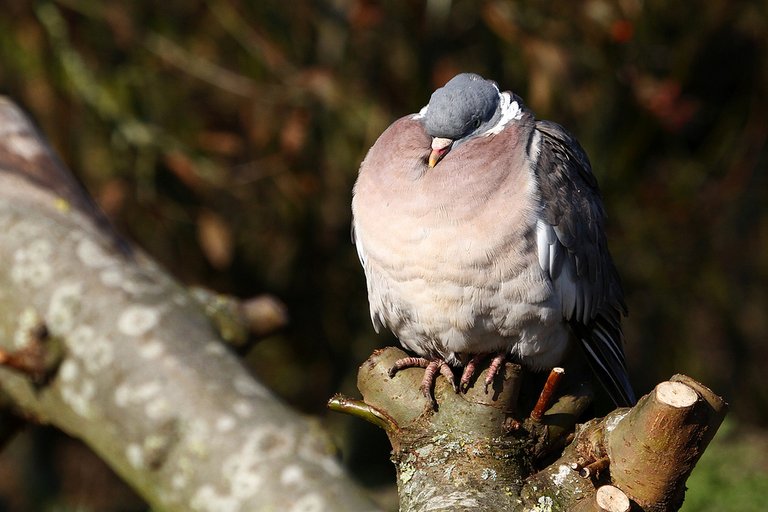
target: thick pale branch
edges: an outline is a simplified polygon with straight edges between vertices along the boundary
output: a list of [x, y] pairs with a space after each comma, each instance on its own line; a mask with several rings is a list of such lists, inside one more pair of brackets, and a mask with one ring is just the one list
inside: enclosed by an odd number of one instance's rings
[[[315, 423], [290, 410], [253, 378], [221, 340], [199, 303], [150, 259], [128, 245], [114, 233], [22, 114], [10, 101], [0, 98], [0, 262], [0, 333], [0, 349], [6, 354], [15, 354], [28, 343], [31, 330], [42, 323], [51, 339], [60, 341], [64, 354], [45, 385], [36, 385], [29, 372], [0, 368], [0, 387], [9, 405], [24, 415], [55, 426], [88, 443], [157, 510], [211, 511], [234, 510], [370, 510], [374, 508], [342, 473], [330, 443]], [[43, 351], [52, 350], [52, 344], [43, 342]]]

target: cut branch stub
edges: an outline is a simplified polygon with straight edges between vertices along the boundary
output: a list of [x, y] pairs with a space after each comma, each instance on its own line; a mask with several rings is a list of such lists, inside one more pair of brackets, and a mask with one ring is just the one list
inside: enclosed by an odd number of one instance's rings
[[630, 509], [630, 501], [626, 494], [616, 487], [609, 485], [604, 485], [597, 490], [595, 498], [595, 501], [599, 510], [606, 512], [628, 512]]
[[570, 509], [570, 512], [629, 512], [631, 509], [631, 502], [624, 492], [612, 485], [603, 485], [597, 489], [594, 496], [579, 501]]
[[275, 297], [268, 295], [262, 295], [242, 301], [233, 296], [218, 293], [203, 287], [195, 286], [190, 288], [191, 295], [203, 307], [206, 314], [223, 340], [241, 354], [246, 354], [251, 347], [260, 339], [273, 334], [284, 328], [288, 323], [288, 315], [285, 305]]
[[644, 397], [631, 409], [617, 409], [604, 418], [592, 420], [579, 427], [574, 440], [554, 463], [528, 478], [521, 493], [522, 510], [528, 510], [545, 500], [559, 505], [562, 510], [594, 511], [601, 510], [626, 510], [625, 503], [619, 494], [607, 488], [602, 494], [592, 486], [609, 483], [622, 491], [635, 510], [649, 512], [671, 512], [680, 508], [685, 490], [685, 481], [724, 417], [726, 409], [725, 402], [701, 384], [686, 376], [675, 376], [673, 380], [659, 384], [650, 394]]
[[[643, 510], [651, 511], [677, 510], [682, 503], [687, 478], [722, 421], [727, 407], [724, 401], [700, 384], [692, 385], [692, 379], [678, 376], [678, 380], [661, 383], [613, 425], [606, 428], [605, 445], [611, 461], [611, 477], [613, 484], [625, 491]], [[707, 391], [711, 396], [703, 398]]]
[[[524, 479], [532, 471], [531, 444], [527, 436], [507, 435], [503, 428], [504, 420], [515, 408], [520, 387], [521, 367], [507, 362], [500, 376], [486, 395], [483, 385], [474, 385], [464, 394], [456, 393], [442, 377], [437, 379], [435, 389], [438, 410], [418, 391], [423, 369], [406, 369], [391, 378], [387, 374], [395, 361], [405, 355], [400, 349], [387, 348], [376, 352], [361, 367], [358, 376], [358, 385], [366, 404], [386, 413], [399, 427], [387, 430], [393, 449], [393, 460], [397, 469], [401, 510], [452, 510], [496, 504], [499, 510], [513, 508]], [[484, 371], [471, 384], [484, 381]]]
[[27, 376], [32, 384], [39, 387], [45, 385], [57, 370], [62, 358], [62, 347], [58, 340], [50, 336], [46, 325], [42, 320], [32, 317], [34, 323], [20, 333], [23, 337], [21, 341], [22, 345], [11, 351], [0, 347], [0, 366], [12, 369]]

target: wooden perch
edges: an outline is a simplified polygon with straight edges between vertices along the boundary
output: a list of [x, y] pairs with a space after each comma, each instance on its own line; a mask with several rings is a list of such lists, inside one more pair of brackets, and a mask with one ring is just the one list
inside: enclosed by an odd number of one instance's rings
[[[503, 387], [496, 386], [486, 394], [483, 385], [471, 386], [466, 394], [459, 394], [442, 378], [437, 379], [434, 394], [440, 409], [435, 413], [430, 402], [419, 390], [423, 369], [407, 369], [390, 378], [389, 371], [393, 364], [406, 354], [397, 349], [389, 348], [377, 352], [360, 368], [358, 385], [367, 404], [386, 414], [398, 427], [387, 431], [393, 446], [393, 460], [396, 466], [401, 510], [457, 510], [476, 507], [484, 509], [483, 504], [495, 503], [499, 510], [513, 508], [522, 478], [528, 469], [526, 464], [509, 464], [508, 460], [525, 460], [530, 464], [528, 439], [504, 435], [503, 426], [506, 416], [515, 409], [521, 374], [520, 366], [507, 364], [503, 372]], [[482, 382], [485, 375], [479, 375], [476, 380]]]
[[[107, 221], [46, 145], [20, 110], [8, 100], [0, 97], [0, 262], [0, 352], [7, 368], [0, 368], [0, 403], [26, 417], [55, 426], [85, 442], [141, 494], [154, 510], [175, 511], [270, 510], [374, 510], [372, 505], [343, 473], [328, 439], [315, 423], [289, 409], [255, 379], [226, 347], [199, 303], [158, 265], [113, 232]], [[32, 341], [33, 332], [45, 332], [47, 340]], [[61, 354], [54, 354], [54, 341], [61, 344]]]
[[[539, 392], [525, 385], [529, 375], [517, 365], [505, 363], [502, 382], [497, 382], [491, 393], [486, 394], [482, 385], [485, 369], [464, 393], [456, 393], [446, 380], [438, 377], [435, 388], [437, 411], [419, 390], [423, 370], [405, 369], [390, 379], [389, 370], [395, 361], [406, 355], [397, 348], [378, 350], [359, 368], [358, 383], [364, 402], [335, 397], [335, 409], [360, 416], [386, 429], [393, 448], [392, 459], [396, 467], [401, 511], [473, 509], [499, 511], [562, 510], [624, 512], [630, 510], [662, 512], [679, 510], [687, 477], [724, 417], [726, 406], [722, 399], [694, 380], [679, 375], [663, 383], [631, 409], [619, 409], [600, 419], [590, 421], [573, 431], [577, 417], [581, 415], [592, 398], [582, 372], [556, 372], [545, 387], [534, 418], [528, 418]], [[554, 462], [539, 469], [543, 457], [551, 459], [552, 450], [561, 448], [571, 436], [573, 440]], [[540, 414], [541, 404], [552, 401], [553, 379], [560, 382], [561, 393], [547, 410]], [[354, 402], [354, 408], [338, 407], [339, 402]]]

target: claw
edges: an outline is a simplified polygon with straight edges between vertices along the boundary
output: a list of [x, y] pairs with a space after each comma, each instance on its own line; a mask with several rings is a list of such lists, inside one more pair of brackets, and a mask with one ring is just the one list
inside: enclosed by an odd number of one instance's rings
[[441, 374], [448, 382], [451, 386], [454, 392], [458, 393], [459, 389], [455, 382], [455, 378], [453, 372], [451, 368], [448, 364], [443, 361], [439, 361], [439, 370]]
[[477, 354], [472, 357], [464, 368], [460, 381], [460, 390], [465, 393], [467, 392], [470, 386], [470, 382], [476, 371], [478, 365], [488, 354]]
[[430, 361], [424, 358], [418, 357], [407, 357], [396, 360], [392, 367], [388, 373], [390, 378], [393, 378], [397, 372], [403, 369], [414, 367], [427, 368], [430, 363]]
[[433, 408], [438, 407], [433, 392], [436, 377], [438, 372], [445, 378], [454, 390], [458, 392], [458, 388], [456, 384], [452, 369], [445, 361], [439, 359], [431, 360], [420, 357], [408, 357], [397, 360], [389, 371], [390, 378], [394, 377], [398, 371], [407, 368], [417, 367], [425, 369], [423, 378], [419, 388], [424, 396], [432, 403]]
[[506, 360], [506, 353], [502, 352], [495, 355], [490, 364], [485, 378], [485, 392], [487, 395], [489, 386], [492, 384], [494, 379], [498, 373], [500, 369]]
[[437, 361], [430, 361], [426, 367], [420, 387], [423, 395], [428, 399], [434, 402], [435, 400], [432, 391], [437, 373], [441, 362]]

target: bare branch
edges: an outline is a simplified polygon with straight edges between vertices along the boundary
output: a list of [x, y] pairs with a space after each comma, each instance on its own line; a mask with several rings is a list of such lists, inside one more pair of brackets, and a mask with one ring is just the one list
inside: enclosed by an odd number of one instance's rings
[[[403, 369], [390, 378], [389, 368], [406, 355], [396, 347], [377, 351], [359, 369], [358, 386], [365, 399], [344, 412], [364, 411], [363, 418], [371, 421], [369, 408], [375, 412], [375, 418], [389, 418], [384, 425], [393, 448], [393, 461], [396, 467], [401, 511], [476, 509], [495, 511], [563, 510], [627, 512], [633, 502], [639, 511], [678, 511], [689, 473], [725, 414], [725, 403], [707, 388], [687, 377], [678, 376], [660, 385], [631, 409], [618, 409], [604, 418], [592, 420], [576, 429], [575, 435], [568, 436], [591, 400], [591, 391], [576, 363], [567, 374], [557, 370], [541, 391], [527, 385], [526, 374], [519, 366], [507, 363], [493, 393], [486, 394], [482, 385], [487, 368], [470, 383], [464, 393], [456, 393], [448, 379], [438, 378], [435, 385], [436, 410], [419, 389], [423, 369]], [[537, 471], [537, 465], [568, 441], [573, 440], [553, 463]], [[540, 410], [555, 398], [550, 408], [531, 419], [530, 406]], [[560, 396], [553, 389], [553, 380], [560, 382]]]
[[360, 400], [352, 399], [339, 394], [335, 394], [328, 402], [328, 408], [334, 411], [343, 413], [358, 417], [383, 429], [388, 432], [396, 432], [400, 429], [395, 421], [385, 413], [371, 406]]
[[[41, 322], [52, 339], [60, 340], [64, 354], [46, 385], [39, 386], [29, 373], [0, 368], [0, 387], [9, 405], [26, 416], [55, 426], [86, 442], [157, 510], [211, 511], [232, 510], [370, 510], [374, 508], [341, 470], [329, 440], [315, 423], [292, 411], [252, 376], [223, 344], [197, 301], [147, 256], [123, 243], [111, 230], [91, 202], [37, 134], [27, 119], [10, 101], [0, 98], [0, 262], [0, 330], [7, 335], [0, 340], [0, 347], [7, 356], [29, 343], [31, 329]], [[53, 350], [46, 340], [37, 347], [44, 352]]]

